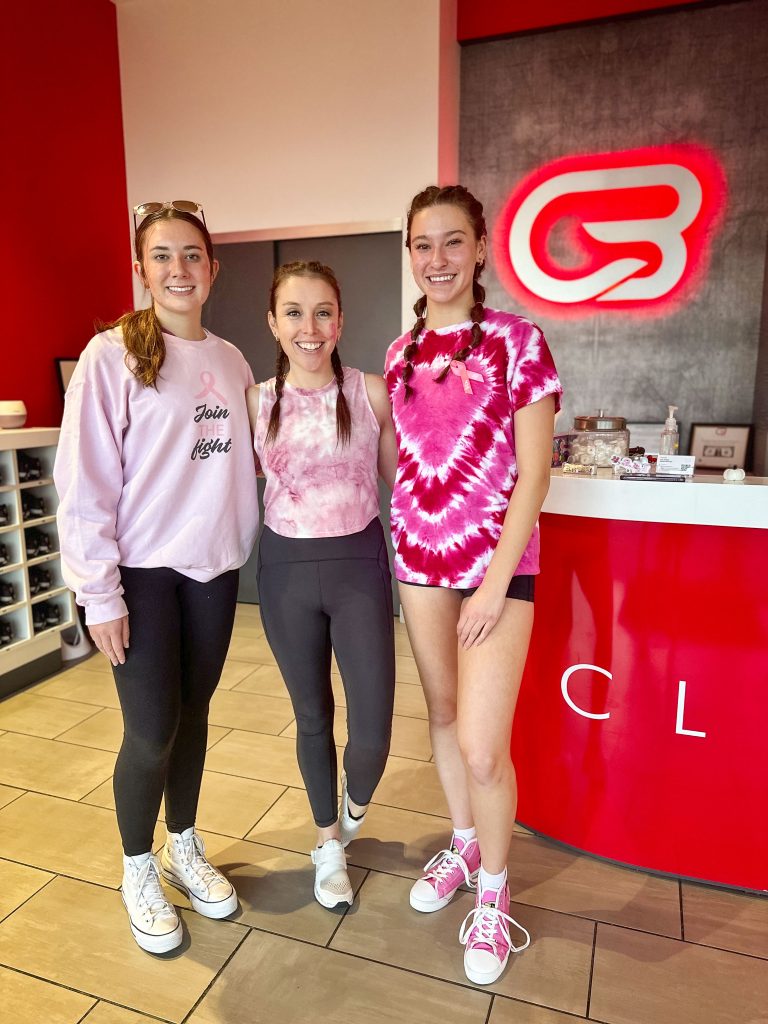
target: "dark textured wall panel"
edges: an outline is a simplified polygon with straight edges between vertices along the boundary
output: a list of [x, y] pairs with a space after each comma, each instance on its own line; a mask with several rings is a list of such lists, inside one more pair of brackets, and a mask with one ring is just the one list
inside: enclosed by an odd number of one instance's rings
[[631, 20], [585, 26], [469, 46], [462, 51], [460, 179], [483, 199], [492, 224], [511, 190], [536, 167], [563, 156], [677, 143], [697, 143], [713, 150], [723, 165], [730, 192], [725, 217], [713, 244], [710, 267], [702, 287], [688, 304], [668, 316], [646, 319], [609, 310], [567, 321], [539, 314], [505, 292], [491, 266], [487, 276], [488, 304], [513, 308], [535, 319], [547, 333], [568, 393], [560, 425], [569, 425], [573, 415], [602, 406], [635, 421], [663, 420], [668, 402], [680, 405], [681, 439], [686, 444], [691, 421], [752, 422], [762, 302], [768, 219], [768, 22], [763, 0], [656, 14]]

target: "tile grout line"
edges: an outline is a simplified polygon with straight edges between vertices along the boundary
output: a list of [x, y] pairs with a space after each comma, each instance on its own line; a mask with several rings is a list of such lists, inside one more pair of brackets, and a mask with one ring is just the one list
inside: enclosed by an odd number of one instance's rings
[[[30, 894], [24, 901], [0, 919], [0, 923], [5, 923], [19, 910], [51, 884], [58, 875], [55, 873], [47, 872], [53, 876], [45, 881], [35, 892]], [[12, 861], [9, 863], [17, 863], [19, 862]], [[29, 865], [21, 865], [23, 866], [30, 867]], [[4, 964], [3, 964], [3, 966], [9, 966]]]
[[93, 1007], [89, 1008], [85, 1017], [81, 1018], [82, 1023], [98, 1006], [100, 1002], [123, 1009], [135, 1014], [142, 1014], [153, 1020], [159, 1021], [163, 1024], [175, 1024], [170, 1019], [158, 1017], [151, 1013], [147, 1013], [121, 1003], [101, 997], [90, 992], [53, 980], [7, 964], [2, 963], [0, 966], [9, 971], [45, 984], [89, 998], [96, 1000]]
[[494, 1006], [496, 993], [490, 993], [490, 998], [488, 1010], [485, 1021], [485, 1024], [489, 1024], [490, 1019]]
[[[255, 930], [250, 926], [244, 925], [244, 933], [242, 937], [230, 954], [221, 965], [214, 975], [210, 982], [190, 1009], [182, 1018], [181, 1024], [189, 1020], [191, 1016], [198, 1008], [211, 989], [221, 976], [223, 972], [240, 949], [249, 936]], [[236, 924], [239, 922], [231, 922]]]
[[134, 1014], [140, 1014], [153, 1021], [157, 1021], [161, 1024], [174, 1024], [174, 1022], [168, 1018], [163, 1018], [144, 1010], [140, 1011], [133, 1008], [106, 998], [97, 996], [91, 996], [97, 1000], [93, 1007], [88, 1010], [86, 1014], [77, 1024], [87, 1024], [88, 1019], [100, 1005], [113, 1006], [127, 1011]]
[[[288, 791], [292, 787], [284, 786], [281, 793], [278, 794], [269, 806], [257, 819], [241, 838], [244, 841], [252, 841], [247, 839], [247, 837], [264, 817], [274, 808], [277, 803]], [[303, 790], [299, 790], [299, 792], [304, 792]], [[261, 844], [265, 846], [270, 844]]]
[[590, 1008], [592, 993], [592, 989], [594, 974], [594, 967], [596, 952], [597, 930], [598, 922], [594, 922], [593, 939], [588, 988], [587, 999], [585, 1011], [585, 1017], [589, 1018]]
[[[230, 735], [233, 730], [233, 727], [226, 727], [216, 726], [217, 728], [221, 728], [225, 729], [224, 734], [214, 741], [211, 745], [206, 747], [205, 756], [206, 760], [209, 752], [217, 746], [217, 744]], [[214, 723], [208, 723], [209, 726]]]
[[[353, 905], [348, 905], [340, 917], [338, 922], [334, 928], [332, 933], [325, 944], [324, 948], [331, 949], [331, 944], [341, 926], [346, 918], [347, 914], [351, 911]], [[370, 869], [367, 869], [354, 896], [354, 900], [358, 900], [361, 892], [370, 874]]]

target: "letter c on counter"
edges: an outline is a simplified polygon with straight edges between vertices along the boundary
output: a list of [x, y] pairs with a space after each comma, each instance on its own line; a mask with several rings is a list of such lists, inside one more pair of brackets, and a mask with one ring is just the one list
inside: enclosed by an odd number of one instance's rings
[[610, 712], [602, 713], [593, 713], [583, 710], [575, 704], [570, 695], [568, 689], [568, 684], [572, 675], [579, 670], [590, 670], [601, 674], [612, 681], [612, 674], [607, 670], [598, 666], [590, 664], [577, 664], [568, 668], [563, 674], [561, 678], [561, 690], [566, 703], [578, 714], [586, 718], [597, 720], [602, 720], [610, 718]]

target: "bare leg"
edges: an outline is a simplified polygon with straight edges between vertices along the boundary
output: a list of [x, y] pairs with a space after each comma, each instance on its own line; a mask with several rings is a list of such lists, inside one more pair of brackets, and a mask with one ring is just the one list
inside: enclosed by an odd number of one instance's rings
[[512, 723], [533, 624], [533, 603], [507, 598], [503, 612], [489, 637], [478, 647], [459, 651], [458, 738], [466, 769], [471, 806], [477, 831], [484, 869], [491, 873], [500, 873], [505, 869], [511, 840], [517, 803], [516, 777], [510, 754]]
[[410, 640], [428, 707], [430, 736], [435, 763], [448, 804], [453, 825], [457, 828], [471, 828], [473, 823], [466, 771], [459, 746], [457, 732], [457, 692], [458, 688], [457, 627], [461, 604], [461, 594], [446, 588], [413, 586], [400, 583], [400, 593]]

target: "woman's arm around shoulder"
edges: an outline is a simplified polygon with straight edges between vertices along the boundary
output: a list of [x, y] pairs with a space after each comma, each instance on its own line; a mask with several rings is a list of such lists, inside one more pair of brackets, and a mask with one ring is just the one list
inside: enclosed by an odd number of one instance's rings
[[379, 474], [390, 489], [393, 489], [398, 459], [397, 447], [389, 399], [386, 384], [383, 378], [375, 374], [366, 373], [364, 376], [366, 389], [371, 406], [380, 428], [378, 463]]
[[[248, 388], [246, 392], [246, 401], [251, 431], [252, 444], [254, 441], [260, 402], [260, 386], [256, 384]], [[254, 460], [257, 476], [263, 477], [264, 473], [258, 457], [254, 451]]]
[[246, 400], [251, 430], [252, 435], [255, 432], [259, 409], [260, 389], [258, 384], [254, 384], [246, 390]]

